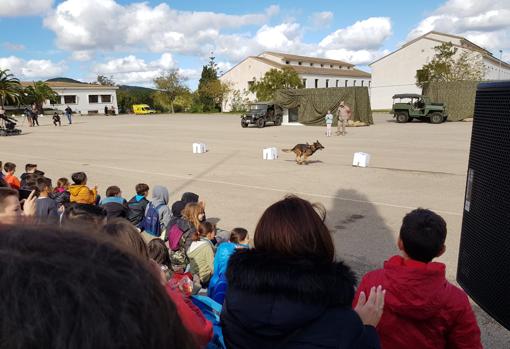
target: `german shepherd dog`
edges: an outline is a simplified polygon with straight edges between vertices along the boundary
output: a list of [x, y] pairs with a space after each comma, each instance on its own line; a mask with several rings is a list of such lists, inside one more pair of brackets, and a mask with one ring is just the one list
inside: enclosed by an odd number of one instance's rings
[[307, 142], [306, 144], [299, 144], [295, 145], [292, 149], [282, 149], [283, 152], [294, 152], [296, 155], [296, 163], [300, 165], [304, 163], [304, 164], [308, 164], [307, 162], [307, 158], [314, 154], [317, 150], [319, 150], [324, 149], [324, 148], [318, 140], [311, 145]]

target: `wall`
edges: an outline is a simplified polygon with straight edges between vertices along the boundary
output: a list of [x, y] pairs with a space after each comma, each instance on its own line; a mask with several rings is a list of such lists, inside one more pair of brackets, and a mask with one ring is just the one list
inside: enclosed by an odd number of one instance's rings
[[[318, 75], [304, 74], [300, 74], [301, 79], [307, 79], [305, 88], [315, 88], [315, 79], [318, 79], [318, 88], [326, 88], [326, 79], [329, 79], [329, 88], [338, 87], [350, 87], [354, 86], [354, 81], [356, 81], [356, 86], [361, 87], [363, 82], [363, 87], [367, 87], [372, 83], [368, 83], [372, 80], [369, 78], [341, 77], [336, 76]], [[336, 80], [339, 80], [339, 84], [340, 85], [336, 86]], [[347, 81], [347, 86], [345, 85], [345, 81]]]
[[510, 69], [506, 68], [503, 64], [500, 73], [500, 68], [499, 64], [493, 61], [486, 58], [484, 58], [484, 64], [487, 68], [485, 76], [485, 80], [510, 80]]
[[[61, 103], [59, 104], [50, 105], [48, 102], [44, 104], [44, 108], [51, 108], [63, 111], [69, 106], [74, 112], [84, 114], [89, 114], [89, 112], [97, 111], [98, 114], [104, 114], [104, 107], [107, 106], [109, 110], [113, 104], [116, 113], [118, 113], [118, 109], [116, 93], [116, 89], [103, 89], [99, 90], [89, 89], [84, 89], [60, 88], [56, 87], [52, 89], [61, 96], [69, 95], [73, 95], [77, 96], [75, 104], [65, 104], [63, 98], [61, 98]], [[102, 103], [100, 96], [99, 99], [99, 103], [89, 103], [89, 95], [111, 95], [111, 102]]]

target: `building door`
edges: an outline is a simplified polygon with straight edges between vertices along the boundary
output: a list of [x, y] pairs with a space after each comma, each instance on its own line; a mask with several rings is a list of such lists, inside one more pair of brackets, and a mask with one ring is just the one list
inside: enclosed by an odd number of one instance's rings
[[298, 108], [292, 108], [288, 110], [290, 111], [289, 112], [288, 121], [290, 123], [294, 122], [298, 122]]

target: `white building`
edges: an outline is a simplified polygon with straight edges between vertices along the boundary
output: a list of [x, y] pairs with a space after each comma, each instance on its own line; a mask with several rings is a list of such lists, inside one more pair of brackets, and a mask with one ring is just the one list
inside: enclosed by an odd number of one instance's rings
[[[334, 87], [365, 86], [370, 87], [371, 81], [371, 75], [363, 71], [356, 69], [352, 64], [337, 60], [319, 58], [272, 52], [264, 52], [257, 56], [250, 56], [219, 77], [222, 82], [230, 84], [233, 91], [238, 91], [245, 95], [251, 101], [256, 101], [256, 96], [249, 92], [249, 87], [255, 80], [259, 80], [271, 69], [275, 68], [280, 69], [286, 66], [291, 67], [298, 73], [302, 80], [305, 88], [323, 88]], [[232, 110], [232, 92], [223, 100], [222, 111], [227, 112]]]
[[[49, 81], [46, 84], [50, 87], [61, 97], [57, 104], [50, 104], [49, 101], [44, 103], [43, 108], [51, 108], [63, 111], [69, 106], [74, 112], [84, 114], [103, 114], [106, 106], [110, 111], [113, 106], [117, 114], [118, 110], [116, 91], [119, 88], [115, 86], [106, 86], [95, 84]], [[33, 84], [28, 82], [23, 82], [21, 85], [26, 86]]]
[[451, 42], [454, 46], [458, 48], [458, 55], [466, 51], [474, 54], [471, 56], [475, 59], [481, 59], [486, 68], [484, 80], [510, 80], [510, 64], [502, 61], [494, 57], [490, 52], [462, 37], [438, 32], [432, 31], [404, 44], [401, 48], [389, 54], [370, 64], [372, 71], [372, 85], [370, 90], [371, 98], [371, 105], [372, 109], [390, 109], [392, 104], [392, 95], [399, 93], [416, 93], [421, 94], [421, 88], [416, 86], [416, 72], [426, 64], [430, 62], [436, 53], [434, 47], [438, 46], [445, 42]]

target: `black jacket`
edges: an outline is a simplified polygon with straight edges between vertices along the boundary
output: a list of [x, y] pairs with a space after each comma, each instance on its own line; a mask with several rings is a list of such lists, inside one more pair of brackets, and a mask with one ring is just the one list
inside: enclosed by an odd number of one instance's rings
[[122, 204], [115, 202], [110, 202], [102, 204], [100, 204], [100, 208], [101, 207], [106, 211], [107, 215], [107, 219], [118, 218], [127, 218], [128, 216], [128, 212], [129, 210], [126, 202], [125, 199], [123, 204]]
[[141, 199], [140, 201], [136, 201], [136, 196], [134, 196], [134, 197], [130, 199], [128, 203], [128, 207], [129, 209], [127, 218], [133, 225], [138, 226], [141, 222], [145, 214], [146, 208], [149, 202], [146, 198]]
[[358, 315], [351, 307], [354, 294], [355, 277], [349, 267], [341, 262], [325, 264], [311, 259], [283, 257], [254, 250], [239, 250], [230, 259], [227, 272], [228, 290], [223, 307], [221, 318], [224, 338], [227, 348], [279, 349], [330, 348], [380, 348], [378, 336], [374, 327], [363, 325]]

